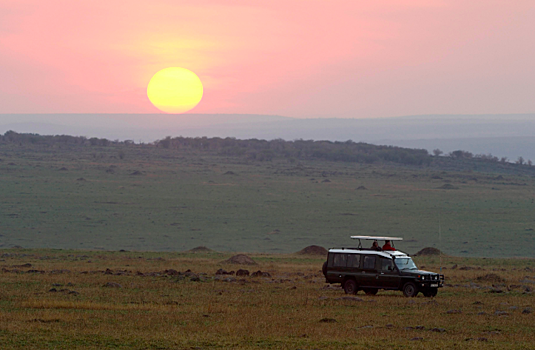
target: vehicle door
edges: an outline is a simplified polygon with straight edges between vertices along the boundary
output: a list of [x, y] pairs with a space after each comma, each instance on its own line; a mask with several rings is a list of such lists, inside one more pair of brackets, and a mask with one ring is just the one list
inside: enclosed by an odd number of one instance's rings
[[347, 272], [347, 258], [348, 254], [344, 253], [330, 253], [328, 259], [328, 263], [327, 280], [334, 282], [342, 282]]
[[377, 275], [377, 271], [376, 267], [377, 255], [362, 255], [361, 265], [361, 269], [362, 273], [360, 276], [360, 281], [358, 281], [359, 287], [371, 287], [375, 286], [376, 282], [375, 280]]
[[362, 271], [360, 267], [361, 261], [361, 255], [359, 254], [348, 254], [347, 257], [347, 275], [352, 276], [357, 280], [357, 284], [358, 284], [362, 274]]
[[401, 276], [400, 278], [399, 272], [396, 268], [392, 259], [390, 259], [383, 257], [378, 257], [377, 266], [376, 282], [376, 286], [380, 288], [391, 289], [396, 289], [399, 287]]

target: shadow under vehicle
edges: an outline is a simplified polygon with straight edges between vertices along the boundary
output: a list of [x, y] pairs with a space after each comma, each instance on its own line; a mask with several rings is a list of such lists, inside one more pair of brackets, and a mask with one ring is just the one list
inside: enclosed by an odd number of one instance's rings
[[379, 248], [363, 248], [360, 240], [384, 241], [402, 241], [401, 237], [351, 236], [351, 238], [359, 240], [358, 248], [333, 248], [329, 249], [327, 261], [323, 265], [323, 273], [328, 284], [340, 283], [346, 294], [355, 294], [362, 289], [367, 295], [376, 295], [379, 289], [388, 290], [401, 290], [406, 297], [416, 297], [420, 292], [427, 297], [436, 297], [439, 288], [443, 287], [444, 281], [444, 275], [418, 269], [410, 256], [403, 252], [396, 250], [383, 250]]

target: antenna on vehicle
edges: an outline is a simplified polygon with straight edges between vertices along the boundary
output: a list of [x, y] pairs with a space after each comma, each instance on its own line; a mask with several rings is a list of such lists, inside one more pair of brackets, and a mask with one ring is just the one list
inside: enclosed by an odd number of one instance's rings
[[[442, 248], [441, 243], [441, 218], [439, 213], [439, 244], [440, 248]], [[439, 253], [440, 269], [440, 273], [442, 273], [442, 253], [441, 249], [439, 249]]]

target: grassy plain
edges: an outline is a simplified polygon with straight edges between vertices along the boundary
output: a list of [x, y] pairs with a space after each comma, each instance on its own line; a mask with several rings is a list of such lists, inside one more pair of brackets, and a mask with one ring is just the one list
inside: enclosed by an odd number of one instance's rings
[[[259, 264], [254, 266], [232, 265], [221, 262], [231, 256], [226, 253], [106, 252], [84, 251], [7, 249], [0, 251], [0, 348], [5, 349], [171, 349], [441, 349], [531, 349], [535, 347], [533, 288], [535, 281], [535, 259], [510, 259], [442, 258], [447, 286], [441, 289], [435, 298], [418, 297], [409, 299], [402, 296], [401, 292], [380, 292], [375, 296], [357, 295], [357, 299], [348, 299], [341, 289], [324, 283], [320, 270], [324, 258], [291, 254], [255, 254], [250, 256]], [[216, 277], [215, 272], [221, 268], [228, 271], [244, 268], [269, 272], [272, 277], [239, 277], [228, 275]], [[440, 259], [436, 257], [416, 257], [418, 266], [439, 272]], [[172, 269], [183, 273], [189, 269], [196, 275], [189, 277], [175, 274]], [[191, 281], [198, 275], [200, 281]]]
[[397, 247], [413, 253], [427, 246], [437, 247], [448, 254], [457, 256], [502, 257], [532, 257], [535, 244], [535, 178], [530, 175], [487, 173], [484, 165], [465, 171], [443, 171], [432, 168], [371, 165], [338, 162], [281, 160], [263, 162], [188, 151], [137, 146], [84, 147], [9, 143], [0, 145], [0, 247], [49, 248], [103, 250], [183, 251], [201, 245], [220, 251], [240, 251], [270, 253], [292, 253], [314, 243], [325, 247], [353, 245], [348, 236], [370, 234], [402, 236], [406, 240]]

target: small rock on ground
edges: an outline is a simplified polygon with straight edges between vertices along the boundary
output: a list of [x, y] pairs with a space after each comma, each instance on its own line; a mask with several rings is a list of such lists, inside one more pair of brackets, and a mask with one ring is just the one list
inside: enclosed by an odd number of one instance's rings
[[324, 318], [319, 321], [321, 323], [337, 323], [337, 320], [336, 320], [332, 318]]
[[497, 310], [496, 312], [495, 310], [495, 315], [500, 316], [505, 316], [509, 315], [509, 313], [505, 311], [503, 311]]
[[461, 310], [453, 309], [451, 310], [449, 310], [445, 313], [450, 314], [461, 314], [462, 312]]
[[442, 328], [433, 328], [431, 329], [430, 330], [430, 331], [435, 332], [440, 332], [438, 333], [446, 332], [446, 329]]
[[334, 299], [337, 300], [343, 300], [356, 301], [360, 302], [365, 300], [363, 299], [358, 297], [346, 296], [345, 297], [341, 297]]
[[251, 273], [247, 270], [243, 269], [240, 269], [236, 271], [236, 276], [249, 276], [250, 274]]
[[121, 284], [114, 282], [107, 282], [104, 286], [104, 287], [115, 288], [123, 288]]

